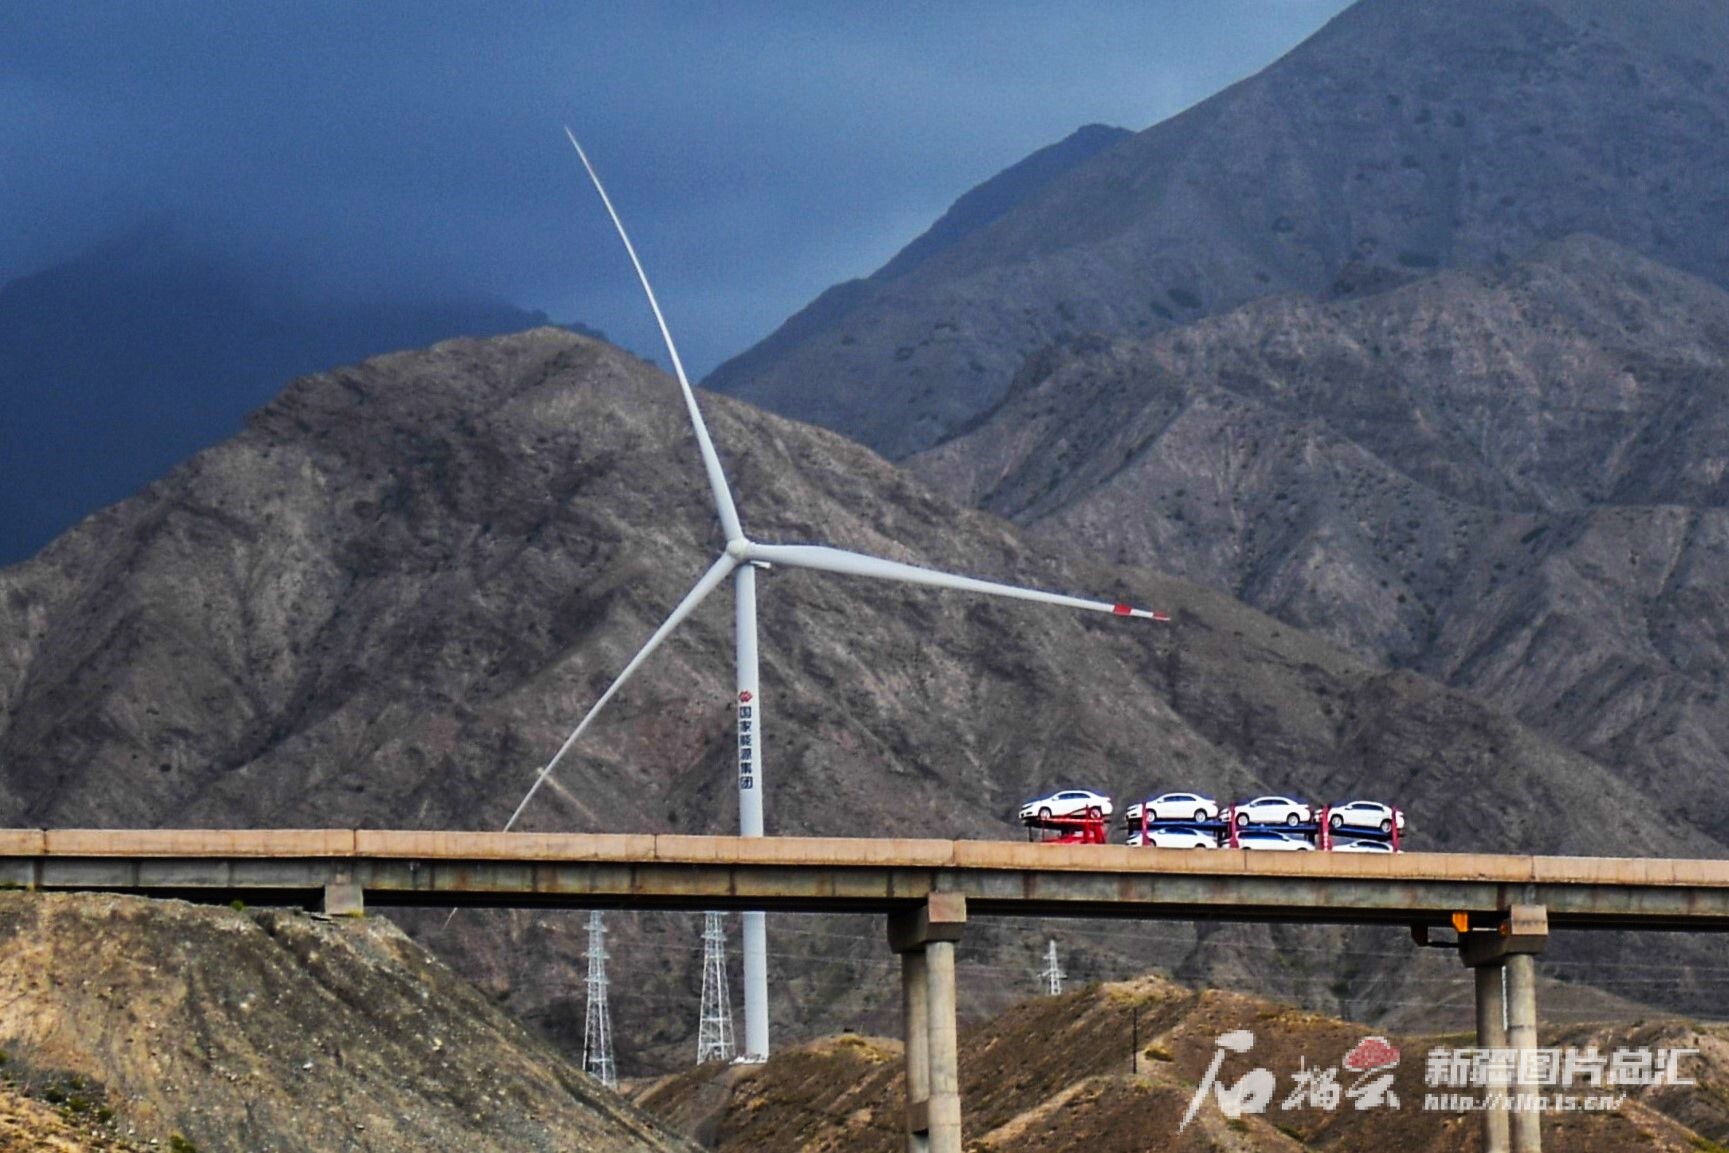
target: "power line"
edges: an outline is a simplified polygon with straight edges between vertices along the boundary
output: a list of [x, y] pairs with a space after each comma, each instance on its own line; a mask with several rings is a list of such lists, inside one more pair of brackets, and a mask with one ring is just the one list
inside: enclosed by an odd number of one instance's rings
[[[1408, 961], [1422, 955], [1412, 948], [1375, 949], [1289, 942], [1244, 941], [1222, 934], [1205, 937], [1142, 930], [1116, 925], [1087, 928], [1065, 921], [1064, 932], [1118, 945], [1141, 940], [1177, 953], [1175, 960], [1190, 959], [1212, 948], [1234, 951], [1327, 955], [1339, 960], [1385, 957]], [[1541, 968], [1584, 970], [1578, 987], [1608, 990], [1624, 988], [1650, 993], [1672, 992], [1679, 994], [1729, 982], [1713, 974], [1729, 972], [1729, 965], [1706, 963], [1651, 964], [1608, 960], [1542, 959]], [[628, 952], [640, 949], [665, 954], [692, 956], [692, 943], [660, 944], [652, 939], [683, 936], [674, 925], [639, 925], [637, 939], [620, 943]], [[881, 941], [878, 935], [841, 932], [836, 929], [782, 927], [779, 931], [844, 946]], [[900, 964], [891, 957], [861, 956], [856, 949], [842, 961], [856, 969], [896, 972]], [[1373, 999], [1378, 1013], [1401, 1007], [1439, 1008], [1453, 997], [1442, 1000]], [[1544, 1015], [1550, 1020], [1602, 1020], [1607, 1009], [1549, 1010]], [[963, 959], [963, 970], [1010, 976], [1026, 969]], [[806, 952], [775, 951], [769, 955], [777, 960], [807, 961], [828, 951], [818, 947]], [[624, 993], [628, 1000], [689, 1004], [685, 997]], [[1588, 971], [1638, 969], [1642, 975], [1634, 978]], [[1039, 918], [1002, 918], [1006, 921], [1039, 922]], [[1460, 972], [1457, 985], [1463, 991], [1468, 978]], [[542, 921], [543, 928], [557, 932], [560, 926]], [[1650, 1012], [1676, 1012], [1646, 1005]], [[1670, 973], [1654, 974], [1653, 969], [1669, 969]], [[1105, 970], [1117, 967], [1107, 961]]]
[[[1247, 941], [1216, 934], [1204, 937], [1142, 932], [1126, 927], [1137, 922], [1123, 921], [1123, 927], [1089, 928], [1065, 919], [1062, 930], [1066, 935], [1096, 938], [1106, 942], [1146, 941], [1188, 954], [1207, 946], [1236, 950], [1301, 953], [1332, 956], [1342, 960], [1379, 957], [1408, 960], [1428, 954], [1414, 946], [1386, 949], [1283, 942]], [[1635, 969], [1642, 973], [1665, 970], [1679, 973], [1729, 971], [1729, 964], [1704, 961], [1663, 963], [1657, 962], [1545, 957], [1537, 958], [1542, 969], [1571, 968], [1592, 970]], [[885, 940], [881, 935], [846, 933], [824, 928], [810, 929], [785, 925], [775, 928], [778, 934], [811, 937], [836, 941], [873, 943]], [[676, 926], [662, 925], [654, 928], [640, 927], [639, 937], [678, 935]], [[1040, 918], [996, 917], [987, 924], [1006, 927], [1015, 921], [1042, 923]], [[1323, 928], [1336, 926], [1294, 924], [1282, 927]], [[776, 952], [773, 957], [804, 957], [808, 955]], [[886, 957], [881, 964], [898, 967], [899, 961]], [[547, 931], [562, 931], [550, 921], [543, 926]], [[876, 963], [876, 958], [856, 957], [862, 963]], [[1224, 923], [1226, 927], [1250, 927], [1240, 923]], [[1386, 931], [1403, 934], [1404, 930], [1389, 926]], [[636, 947], [637, 942], [624, 942], [624, 948]], [[977, 967], [1003, 968], [975, 963]]]
[[[1703, 963], [1698, 965], [1650, 966], [1632, 962], [1573, 960], [1554, 960], [1540, 959], [1540, 968], [1625, 969], [1674, 969], [1673, 975], [1653, 977], [1599, 977], [1577, 982], [1580, 987], [1617, 986], [1648, 987], [1654, 984], [1716, 983], [1729, 981], [1729, 977], [1706, 977], [1701, 974], [1716, 972], [1729, 973], [1729, 965]], [[1383, 957], [1411, 960], [1421, 956], [1414, 948], [1406, 950], [1335, 949], [1330, 947], [1260, 942], [1226, 941], [1216, 943], [1222, 949], [1324, 955], [1341, 959]], [[689, 944], [659, 943], [648, 938], [662, 934], [643, 932], [638, 939], [621, 943], [621, 948], [688, 956], [693, 952]], [[900, 961], [888, 956], [853, 954], [839, 959], [853, 966], [899, 971]], [[876, 942], [877, 937], [832, 933], [816, 930], [776, 929], [778, 933], [826, 938], [841, 942]], [[1024, 968], [962, 957], [958, 962], [963, 969], [1007, 974], [1024, 973]], [[767, 955], [778, 960], [807, 961], [822, 951], [799, 952], [776, 950]], [[1166, 941], [1185, 957], [1208, 944], [1204, 941]], [[1457, 979], [1468, 984], [1468, 974], [1461, 970]], [[1067, 929], [1085, 935], [1088, 931]]]

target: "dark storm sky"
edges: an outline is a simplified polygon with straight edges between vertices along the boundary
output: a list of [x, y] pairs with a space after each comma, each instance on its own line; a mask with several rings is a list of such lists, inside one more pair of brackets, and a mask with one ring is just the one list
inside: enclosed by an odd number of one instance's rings
[[105, 3], [92, 0], [8, 0], [0, 6], [0, 282], [42, 268], [141, 221], [164, 221], [235, 256], [315, 281], [325, 291], [428, 297], [480, 293], [594, 325], [641, 351], [659, 354], [634, 282], [560, 129], [567, 121], [589, 149], [634, 234], [694, 373], [752, 344], [830, 283], [874, 270], [970, 186], [1088, 121], [1142, 129], [1264, 66], [1345, 7], [1344, 0], [1138, 0], [1074, 6], [1053, 4], [345, 3]]

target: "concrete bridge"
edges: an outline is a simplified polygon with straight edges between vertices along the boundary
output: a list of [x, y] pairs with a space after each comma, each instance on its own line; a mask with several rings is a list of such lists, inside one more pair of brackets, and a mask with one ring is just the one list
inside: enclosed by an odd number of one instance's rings
[[[355, 914], [368, 905], [608, 908], [876, 913], [886, 915], [889, 946], [901, 955], [910, 1151], [961, 1153], [953, 950], [970, 918], [998, 916], [1159, 918], [1397, 924], [1409, 927], [1417, 944], [1453, 948], [1475, 972], [1479, 1047], [1536, 1048], [1535, 955], [1545, 947], [1549, 929], [1729, 930], [1729, 861], [1432, 854], [1261, 853], [974, 841], [317, 830], [0, 830], [0, 883], [43, 890], [100, 890], [207, 901], [296, 904]], [[1483, 1124], [1489, 1153], [1533, 1153], [1541, 1147], [1536, 1111], [1486, 1110]], [[1511, 1093], [1538, 1091], [1513, 1083]]]

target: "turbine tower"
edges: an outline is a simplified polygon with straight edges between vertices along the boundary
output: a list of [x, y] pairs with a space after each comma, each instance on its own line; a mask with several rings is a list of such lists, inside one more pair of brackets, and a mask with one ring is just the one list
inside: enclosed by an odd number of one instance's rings
[[[728, 482], [667, 324], [638, 255], [592, 164], [573, 134], [565, 129], [625, 248], [653, 312], [681, 390], [725, 540], [723, 551], [591, 708], [537, 777], [504, 828], [509, 831], [540, 787], [602, 709], [653, 652], [705, 598], [730, 577], [734, 583], [736, 668], [737, 766], [740, 836], [763, 837], [763, 710], [758, 681], [756, 577], [758, 567], [780, 566], [1004, 597], [1120, 616], [1168, 621], [1170, 617], [1120, 603], [1085, 599], [961, 576], [821, 545], [759, 543], [744, 534]], [[742, 913], [745, 1014], [745, 1051], [741, 1061], [763, 1061], [769, 1053], [766, 928], [762, 911]]]
[[592, 910], [589, 917], [588, 932], [585, 1029], [583, 1069], [610, 1089], [616, 1089], [617, 1079], [612, 1047], [606, 965], [608, 955], [604, 946], [605, 929], [602, 911]]
[[707, 912], [705, 916], [703, 978], [696, 1060], [698, 1065], [713, 1061], [731, 1061], [734, 1056], [734, 1034], [725, 958], [726, 938], [722, 912]]

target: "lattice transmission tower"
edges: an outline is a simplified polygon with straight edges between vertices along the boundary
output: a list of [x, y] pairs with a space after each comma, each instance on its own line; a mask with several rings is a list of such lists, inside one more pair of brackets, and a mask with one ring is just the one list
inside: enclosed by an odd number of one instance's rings
[[1053, 996], [1060, 995], [1062, 991], [1062, 983], [1066, 974], [1061, 967], [1058, 958], [1056, 945], [1054, 939], [1049, 941], [1046, 957], [1046, 968], [1039, 973], [1039, 978], [1046, 982], [1047, 994]]
[[734, 1057], [735, 1049], [729, 987], [726, 968], [726, 937], [722, 913], [709, 911], [705, 915], [703, 977], [696, 1059], [698, 1065], [711, 1061], [730, 1061]]
[[588, 924], [586, 1008], [583, 1069], [611, 1090], [617, 1087], [616, 1067], [613, 1054], [608, 997], [607, 952], [603, 943], [606, 932], [601, 911], [591, 911]]

